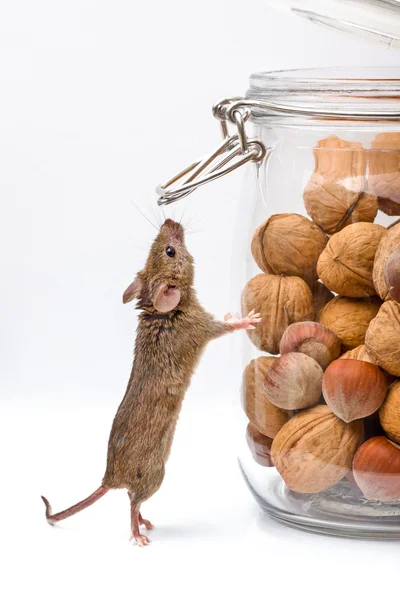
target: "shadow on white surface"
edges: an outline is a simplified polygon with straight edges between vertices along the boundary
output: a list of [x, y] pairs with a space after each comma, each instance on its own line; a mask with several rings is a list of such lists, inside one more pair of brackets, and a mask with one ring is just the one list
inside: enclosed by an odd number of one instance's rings
[[203, 411], [189, 398], [181, 417], [164, 484], [156, 495], [143, 505], [143, 515], [157, 526], [150, 534], [153, 543], [144, 550], [129, 544], [129, 503], [125, 490], [112, 491], [90, 508], [54, 527], [46, 523], [40, 493], [47, 495], [55, 511], [60, 510], [88, 495], [98, 485], [105, 462], [105, 451], [112, 415], [110, 410], [32, 411], [0, 411], [0, 451], [3, 458], [2, 481], [1, 542], [5, 559], [1, 585], [6, 599], [35, 598], [47, 599], [133, 597], [144, 594], [148, 598], [248, 598], [261, 595], [284, 598], [348, 598], [361, 594], [365, 598], [392, 593], [397, 585], [399, 546], [395, 543], [363, 542], [323, 537], [290, 529], [274, 522], [261, 512], [247, 489], [237, 466], [235, 449], [237, 437], [232, 410]]

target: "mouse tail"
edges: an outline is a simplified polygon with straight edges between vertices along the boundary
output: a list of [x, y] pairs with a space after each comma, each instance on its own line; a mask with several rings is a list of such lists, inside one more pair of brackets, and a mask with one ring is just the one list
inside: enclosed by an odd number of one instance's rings
[[43, 496], [41, 496], [46, 508], [46, 513], [45, 513], [48, 523], [52, 525], [59, 521], [63, 520], [71, 516], [72, 516], [90, 506], [93, 504], [109, 491], [109, 488], [101, 486], [87, 498], [65, 510], [55, 514], [52, 514], [51, 506], [48, 500]]

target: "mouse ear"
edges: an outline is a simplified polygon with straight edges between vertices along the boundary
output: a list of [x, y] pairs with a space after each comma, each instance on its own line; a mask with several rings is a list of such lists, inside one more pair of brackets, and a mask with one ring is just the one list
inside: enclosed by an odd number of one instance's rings
[[170, 287], [165, 284], [160, 284], [157, 288], [154, 296], [153, 303], [154, 308], [159, 312], [164, 313], [169, 312], [176, 308], [180, 301], [181, 296], [179, 288], [174, 287]]
[[141, 293], [143, 286], [143, 282], [142, 280], [138, 275], [135, 279], [128, 287], [125, 291], [123, 295], [123, 303], [125, 304], [139, 297]]

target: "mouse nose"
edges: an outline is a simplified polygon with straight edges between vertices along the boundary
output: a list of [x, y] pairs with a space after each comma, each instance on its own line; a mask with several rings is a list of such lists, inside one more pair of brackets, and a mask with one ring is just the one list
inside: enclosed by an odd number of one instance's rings
[[164, 226], [171, 228], [173, 228], [179, 226], [179, 223], [176, 222], [170, 218], [167, 218], [164, 223]]
[[172, 234], [182, 241], [183, 240], [183, 236], [184, 230], [181, 224], [169, 218], [167, 218], [164, 223], [163, 227], [167, 228], [170, 232]]

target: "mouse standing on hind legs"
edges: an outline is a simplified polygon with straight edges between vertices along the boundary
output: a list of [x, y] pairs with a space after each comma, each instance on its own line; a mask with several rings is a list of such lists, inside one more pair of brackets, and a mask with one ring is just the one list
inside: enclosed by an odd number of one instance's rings
[[168, 218], [162, 226], [152, 246], [144, 268], [123, 294], [124, 303], [137, 299], [137, 307], [140, 311], [132, 370], [125, 394], [113, 421], [109, 440], [106, 470], [101, 486], [86, 499], [61, 512], [53, 514], [48, 500], [42, 497], [46, 507], [46, 517], [50, 525], [71, 516], [91, 505], [111, 489], [123, 488], [127, 490], [131, 505], [131, 537], [140, 546], [147, 545], [150, 538], [140, 533], [139, 526], [143, 525], [148, 529], [152, 528], [151, 522], [143, 519], [140, 510], [141, 504], [152, 496], [160, 487], [164, 477], [165, 464], [169, 454], [183, 399], [196, 366], [204, 349], [208, 342], [232, 331], [252, 328], [261, 318], [252, 311], [245, 319], [227, 314], [224, 321], [218, 321], [201, 307], [193, 288], [194, 272], [193, 258], [185, 247], [183, 226]]

